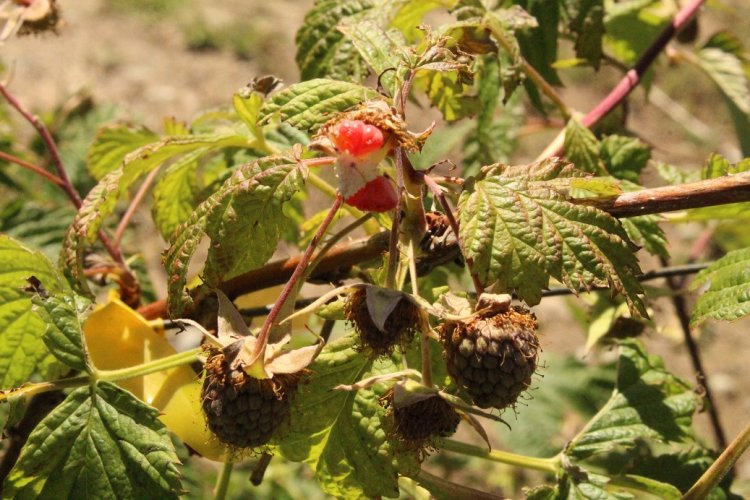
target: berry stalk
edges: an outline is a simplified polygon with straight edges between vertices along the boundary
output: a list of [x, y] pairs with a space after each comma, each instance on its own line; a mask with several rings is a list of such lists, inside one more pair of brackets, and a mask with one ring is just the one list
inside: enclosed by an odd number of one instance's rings
[[282, 290], [272, 309], [266, 318], [259, 332], [253, 356], [256, 360], [266, 347], [269, 334], [285, 303], [289, 297], [296, 288], [299, 281], [306, 269], [315, 249], [327, 230], [344, 201], [342, 195], [337, 195], [332, 206], [298, 263], [291, 276]]

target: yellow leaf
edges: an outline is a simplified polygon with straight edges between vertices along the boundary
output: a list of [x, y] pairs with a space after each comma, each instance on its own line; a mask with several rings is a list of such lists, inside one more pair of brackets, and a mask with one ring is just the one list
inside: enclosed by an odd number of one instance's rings
[[[163, 414], [160, 418], [169, 430], [206, 458], [223, 462], [227, 456], [227, 450], [207, 428], [202, 412], [200, 402], [201, 385], [199, 377], [189, 366], [181, 366], [172, 369], [118, 382], [119, 386], [131, 392], [140, 399], [159, 410]], [[177, 353], [170, 343], [141, 316], [118, 299], [111, 297], [109, 302], [95, 310], [86, 321], [83, 327], [89, 353], [94, 366], [100, 370], [115, 370], [153, 361]]]

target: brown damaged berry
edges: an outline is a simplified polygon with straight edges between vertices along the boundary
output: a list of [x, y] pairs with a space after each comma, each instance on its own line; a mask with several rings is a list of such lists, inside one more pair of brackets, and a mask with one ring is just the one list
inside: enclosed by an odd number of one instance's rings
[[536, 332], [538, 325], [534, 314], [520, 307], [513, 307], [508, 310], [485, 317], [474, 318], [465, 322], [449, 322], [442, 325], [439, 331], [445, 354], [448, 370], [458, 385], [467, 391], [476, 405], [482, 408], [493, 408], [502, 409], [514, 405], [519, 397], [530, 385], [537, 367], [540, 347]]
[[411, 341], [419, 328], [420, 320], [420, 311], [418, 307], [406, 298], [399, 300], [395, 307], [385, 321], [382, 330], [378, 328], [373, 319], [367, 304], [367, 288], [357, 288], [347, 299], [344, 310], [347, 321], [352, 325], [359, 336], [362, 349], [368, 351], [375, 357], [391, 354], [396, 345], [405, 346]]
[[205, 376], [201, 396], [202, 406], [209, 428], [222, 442], [235, 448], [252, 448], [266, 445], [287, 418], [290, 410], [290, 400], [303, 373], [278, 374], [269, 379], [258, 379], [250, 376], [241, 368], [232, 370], [222, 350], [211, 348], [205, 367]]
[[381, 399], [382, 405], [389, 409], [388, 415], [393, 418], [393, 433], [396, 438], [406, 450], [418, 450], [421, 460], [434, 448], [434, 439], [442, 437], [448, 437], [455, 433], [461, 418], [454, 408], [439, 396], [434, 395], [407, 405], [397, 407], [393, 404], [394, 392], [392, 388]]

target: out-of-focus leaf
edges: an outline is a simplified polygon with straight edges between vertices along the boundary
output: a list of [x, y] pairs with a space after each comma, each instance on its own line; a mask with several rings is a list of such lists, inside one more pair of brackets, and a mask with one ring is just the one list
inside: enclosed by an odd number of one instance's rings
[[297, 53], [296, 61], [300, 71], [302, 81], [318, 78], [328, 78], [360, 83], [368, 74], [367, 66], [350, 40], [337, 30], [337, 26], [344, 21], [354, 21], [366, 17], [376, 4], [371, 0], [316, 0], [314, 6], [307, 13], [303, 23], [296, 36]]
[[563, 13], [569, 29], [574, 34], [574, 48], [577, 57], [584, 59], [595, 68], [599, 67], [602, 51], [602, 38], [605, 30], [604, 25], [604, 0], [570, 0], [563, 3]]
[[635, 183], [639, 182], [641, 172], [645, 167], [651, 156], [650, 148], [638, 138], [614, 135], [610, 135], [601, 141], [600, 146], [600, 156], [607, 172], [611, 175], [619, 179], [624, 179]]
[[125, 123], [106, 125], [99, 130], [88, 152], [87, 161], [89, 172], [98, 180], [119, 167], [128, 154], [140, 148], [158, 140], [158, 135], [144, 127]]

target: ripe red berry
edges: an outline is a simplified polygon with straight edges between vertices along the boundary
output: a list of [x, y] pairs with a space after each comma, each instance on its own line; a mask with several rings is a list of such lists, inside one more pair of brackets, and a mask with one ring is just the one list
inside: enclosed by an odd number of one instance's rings
[[336, 146], [340, 151], [345, 152], [354, 156], [364, 156], [376, 151], [382, 147], [385, 141], [384, 134], [380, 129], [373, 125], [368, 124], [360, 120], [342, 120], [339, 124], [333, 140]]
[[346, 203], [359, 209], [364, 211], [379, 212], [385, 212], [394, 209], [398, 206], [399, 199], [397, 191], [390, 180], [383, 176], [378, 176], [363, 187], [353, 195], [346, 199]]

